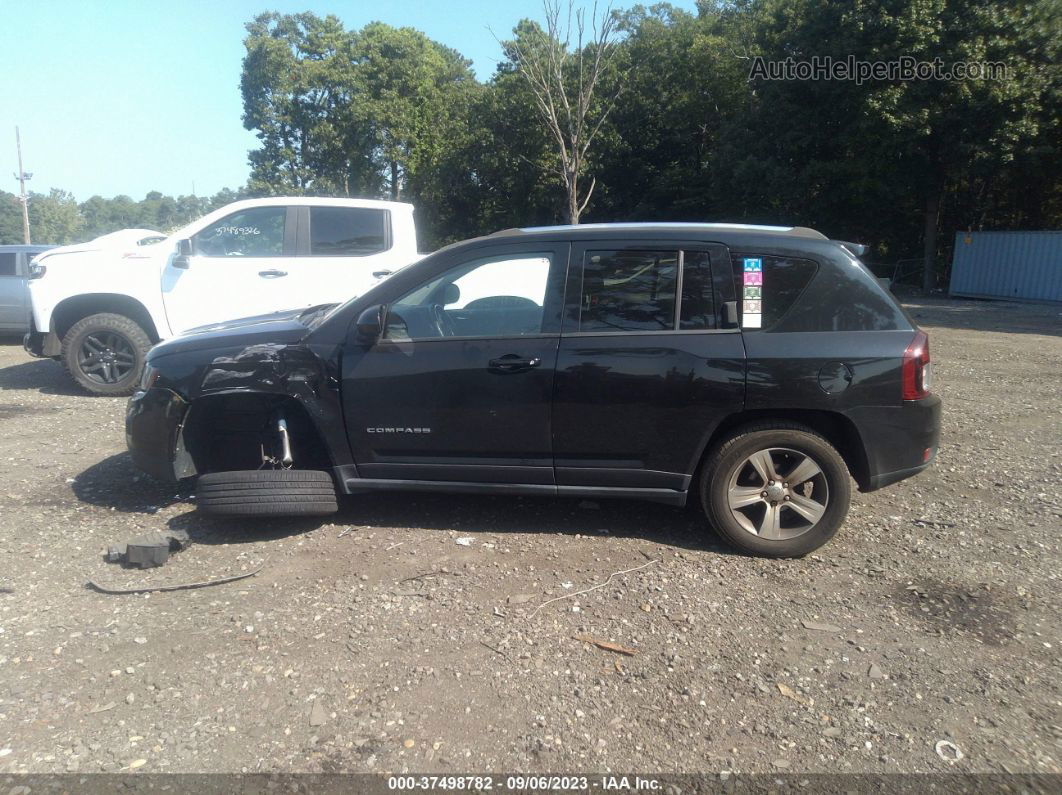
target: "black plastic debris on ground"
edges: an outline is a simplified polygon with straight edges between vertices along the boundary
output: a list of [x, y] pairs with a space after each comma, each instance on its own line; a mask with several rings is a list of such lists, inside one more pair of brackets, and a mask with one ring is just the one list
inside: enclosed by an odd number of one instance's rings
[[117, 562], [142, 569], [162, 566], [168, 561], [171, 552], [181, 551], [191, 544], [186, 530], [168, 530], [164, 532], [151, 532], [140, 536], [124, 544], [110, 546], [104, 558], [109, 562]]

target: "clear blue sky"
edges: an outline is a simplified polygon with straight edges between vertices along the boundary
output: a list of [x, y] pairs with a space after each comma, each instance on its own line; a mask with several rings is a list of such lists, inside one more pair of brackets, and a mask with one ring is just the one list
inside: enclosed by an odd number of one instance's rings
[[[541, 18], [541, 0], [384, 0], [380, 2], [280, 2], [265, 0], [0, 0], [0, 189], [17, 192], [14, 125], [21, 129], [25, 169], [34, 173], [29, 189], [43, 193], [55, 186], [72, 192], [80, 202], [92, 195], [126, 194], [140, 200], [151, 189], [172, 195], [190, 194], [209, 195], [224, 187], [239, 188], [247, 180], [247, 152], [257, 144], [253, 133], [242, 128], [239, 84], [245, 23], [262, 11], [333, 13], [351, 30], [376, 19], [395, 26], [413, 26], [471, 59], [479, 80], [491, 77], [501, 53], [494, 35], [504, 39], [521, 17]], [[694, 11], [694, 0], [673, 0], [672, 5]]]

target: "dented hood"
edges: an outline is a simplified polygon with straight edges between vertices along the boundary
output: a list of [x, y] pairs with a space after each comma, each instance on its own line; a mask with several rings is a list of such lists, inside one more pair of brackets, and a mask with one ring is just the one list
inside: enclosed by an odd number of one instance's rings
[[289, 345], [299, 342], [314, 328], [334, 304], [280, 311], [256, 316], [230, 320], [191, 329], [154, 347], [149, 355], [152, 359], [177, 353], [216, 350], [264, 344]]

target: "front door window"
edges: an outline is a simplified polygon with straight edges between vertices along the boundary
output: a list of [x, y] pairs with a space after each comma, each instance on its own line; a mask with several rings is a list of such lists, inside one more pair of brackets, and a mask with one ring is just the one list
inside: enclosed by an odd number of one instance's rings
[[232, 258], [249, 257], [270, 257], [283, 255], [286, 207], [259, 207], [236, 212], [203, 229], [194, 236], [194, 250], [199, 256]]
[[389, 308], [385, 338], [391, 340], [419, 340], [449, 337], [508, 337], [541, 334], [551, 261], [549, 252], [480, 258], [453, 268], [395, 301]]

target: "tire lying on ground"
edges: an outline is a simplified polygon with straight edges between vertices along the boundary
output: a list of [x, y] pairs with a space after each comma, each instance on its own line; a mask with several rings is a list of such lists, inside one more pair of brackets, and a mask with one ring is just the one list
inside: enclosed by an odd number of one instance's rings
[[335, 487], [330, 473], [316, 470], [250, 470], [212, 473], [200, 476], [196, 486], [197, 509], [203, 513], [228, 516], [315, 516], [335, 513], [338, 509]]

